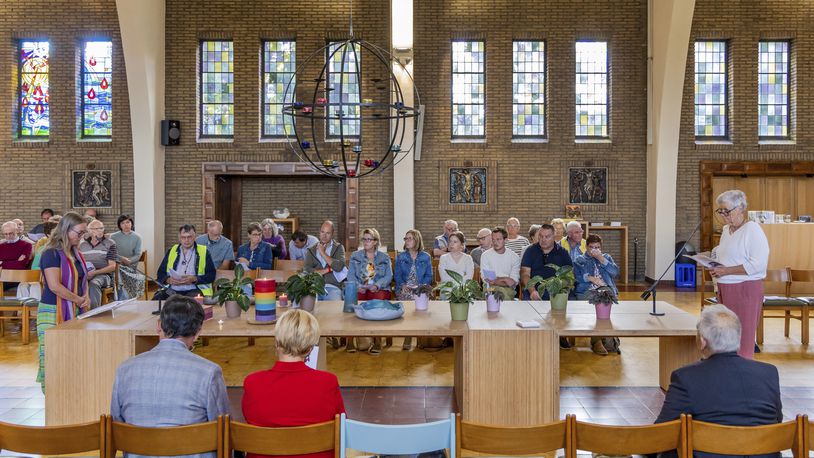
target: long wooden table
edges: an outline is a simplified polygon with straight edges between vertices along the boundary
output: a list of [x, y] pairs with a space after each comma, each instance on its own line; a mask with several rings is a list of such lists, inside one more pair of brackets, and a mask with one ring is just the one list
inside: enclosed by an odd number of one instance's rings
[[[360, 320], [352, 314], [343, 313], [341, 302], [318, 302], [315, 312], [323, 336], [443, 336], [454, 338], [455, 360], [454, 385], [457, 403], [466, 421], [522, 426], [550, 422], [559, 418], [559, 336], [600, 336], [659, 337], [660, 386], [666, 390], [672, 370], [699, 359], [695, 345], [695, 317], [664, 302], [657, 303], [666, 316], [649, 316], [650, 304], [642, 302], [624, 302], [614, 306], [610, 320], [596, 320], [593, 306], [583, 302], [569, 301], [567, 314], [551, 312], [549, 302], [505, 301], [499, 313], [486, 313], [484, 301], [473, 304], [467, 322], [452, 322], [447, 302], [431, 302], [429, 311], [416, 311], [412, 302], [405, 302], [406, 314], [398, 320], [378, 322]], [[46, 332], [46, 425], [56, 425], [92, 421], [108, 411], [116, 367], [127, 358], [151, 349], [157, 342], [156, 317], [151, 314], [157, 303], [144, 301], [128, 304], [111, 314], [63, 323]], [[209, 337], [256, 337], [273, 335], [274, 326], [248, 325], [245, 313], [241, 319], [227, 320], [222, 309], [216, 307], [215, 318], [204, 323], [202, 335]], [[541, 323], [541, 328], [521, 329], [515, 324], [519, 320], [533, 320]], [[322, 337], [319, 366], [325, 367], [324, 337]], [[221, 329], [218, 324], [219, 318], [225, 321]]]

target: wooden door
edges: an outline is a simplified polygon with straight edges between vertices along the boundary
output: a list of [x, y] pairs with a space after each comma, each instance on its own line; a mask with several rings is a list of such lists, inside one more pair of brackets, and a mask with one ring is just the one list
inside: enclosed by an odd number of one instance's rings
[[241, 176], [229, 175], [219, 175], [215, 177], [215, 219], [220, 220], [223, 224], [223, 235], [231, 240], [235, 248], [241, 243], [243, 233], [242, 222], [242, 187], [243, 179]]

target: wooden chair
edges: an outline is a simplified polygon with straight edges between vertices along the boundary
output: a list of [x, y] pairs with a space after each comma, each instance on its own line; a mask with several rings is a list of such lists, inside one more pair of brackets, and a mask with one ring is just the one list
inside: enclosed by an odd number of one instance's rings
[[[785, 320], [785, 324], [784, 333], [785, 337], [789, 338], [789, 320], [793, 318], [801, 321], [802, 325], [804, 309], [807, 315], [808, 309], [807, 304], [801, 300], [789, 297], [790, 283], [789, 268], [781, 269], [769, 269], [763, 282], [765, 290], [769, 293], [764, 298], [763, 306], [758, 324], [756, 339], [758, 344], [762, 344], [764, 340], [764, 326], [763, 322], [765, 318], [781, 318]], [[766, 315], [765, 311], [784, 311], [783, 315]], [[801, 337], [803, 336], [802, 327], [801, 325]], [[798, 312], [796, 315], [791, 312]]]
[[[701, 293], [700, 300], [700, 305], [702, 311], [705, 306], [717, 304], [718, 300], [714, 288], [714, 283], [710, 272], [707, 268], [700, 267], [701, 271], [701, 276], [700, 289]], [[712, 295], [708, 294], [712, 291]]]
[[22, 343], [26, 345], [30, 343], [30, 323], [31, 319], [36, 317], [36, 312], [39, 301], [33, 298], [21, 299], [17, 299], [13, 297], [6, 298], [2, 296], [4, 289], [4, 282], [12, 282], [17, 283], [22, 282], [39, 283], [42, 287], [42, 272], [39, 270], [24, 270], [0, 269], [0, 312], [14, 312], [13, 314], [7, 315], [0, 313], [0, 336], [4, 336], [5, 325], [5, 321], [9, 320], [22, 320], [21, 332], [22, 336]]
[[113, 300], [116, 292], [116, 285], [118, 285], [119, 277], [118, 279], [119, 273], [118, 267], [112, 272], [113, 282], [113, 286], [106, 287], [101, 290], [101, 305], [107, 304]]
[[439, 259], [434, 257], [432, 257], [431, 264], [432, 262], [433, 280], [433, 284], [438, 284], [440, 281], [440, 272], [438, 267], [439, 265]]
[[670, 422], [641, 426], [610, 426], [580, 422], [572, 419], [573, 428], [571, 454], [568, 458], [576, 458], [576, 450], [583, 450], [611, 456], [618, 455], [643, 455], [676, 450], [679, 457], [686, 456], [684, 452], [687, 448], [687, 417], [682, 414], [680, 418]]
[[568, 414], [565, 420], [543, 425], [527, 427], [504, 427], [472, 423], [462, 421], [461, 414], [456, 414], [456, 456], [460, 456], [463, 449], [481, 454], [501, 456], [531, 455], [540, 456], [559, 449], [565, 449], [565, 457], [569, 458], [572, 444], [572, 429], [569, 425], [574, 415]]
[[803, 430], [804, 444], [804, 456], [806, 451], [814, 451], [814, 422], [809, 421], [808, 415], [804, 415], [803, 418], [804, 432]]
[[481, 282], [481, 274], [479, 266], [475, 266], [474, 268], [473, 275], [473, 280], [480, 284]]
[[738, 455], [754, 455], [775, 453], [784, 450], [790, 449], [794, 457], [808, 456], [804, 449], [804, 418], [799, 414], [795, 420], [783, 423], [758, 426], [728, 426], [694, 420], [688, 414], [687, 419], [687, 455], [691, 455], [696, 451], [719, 454]]
[[227, 418], [224, 430], [224, 442], [225, 456], [231, 457], [233, 450], [256, 454], [269, 455], [301, 455], [329, 451], [333, 451], [335, 456], [339, 454], [340, 422], [338, 414], [333, 421], [298, 427], [280, 427], [276, 428], [260, 427], [238, 422], [231, 421]]
[[[814, 305], [814, 270], [806, 270], [790, 269], [789, 274], [791, 283], [789, 289], [789, 296], [799, 300], [805, 303], [801, 310], [802, 331], [801, 340], [803, 344], [809, 344], [810, 330], [809, 322], [811, 310]], [[788, 318], [785, 323], [787, 329], [789, 325]]]
[[44, 455], [62, 455], [82, 453], [98, 450], [100, 458], [106, 456], [105, 429], [105, 417], [101, 416], [99, 421], [74, 425], [42, 427], [24, 426], [0, 422], [0, 449], [22, 453]]
[[106, 458], [114, 458], [117, 451], [150, 456], [167, 456], [196, 454], [216, 451], [216, 457], [222, 457], [224, 448], [223, 440], [224, 416], [219, 416], [216, 421], [185, 426], [169, 427], [143, 427], [112, 421], [112, 417], [108, 415], [105, 417], [106, 429]]
[[304, 260], [287, 260], [279, 259], [275, 258], [273, 265], [274, 270], [295, 271], [302, 271], [304, 268]]

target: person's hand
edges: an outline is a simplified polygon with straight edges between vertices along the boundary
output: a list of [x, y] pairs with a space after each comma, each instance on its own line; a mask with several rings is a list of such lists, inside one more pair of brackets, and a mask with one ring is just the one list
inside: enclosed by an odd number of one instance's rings
[[590, 255], [597, 260], [601, 262], [605, 260], [602, 253], [600, 249], [591, 249], [590, 251]]
[[97, 271], [95, 270], [91, 270], [87, 272], [89, 273], [87, 274], [89, 279], [95, 277], [97, 275]]
[[593, 284], [597, 286], [607, 286], [605, 282], [603, 281], [601, 277], [591, 276], [587, 276], [588, 280]]
[[179, 284], [195, 284], [197, 281], [197, 276], [193, 275], [186, 275], [182, 278], [182, 282]]
[[244, 257], [240, 257], [238, 260], [239, 263], [247, 264], [247, 266], [250, 262], [249, 260]]
[[376, 292], [380, 289], [379, 288], [377, 285], [373, 284], [374, 285], [369, 285], [367, 288], [368, 291], [372, 292]]
[[719, 278], [723, 276], [725, 276], [729, 274], [729, 268], [724, 266], [718, 266], [711, 269], [710, 270], [710, 275], [714, 278]]
[[533, 300], [542, 300], [537, 290], [536, 289], [532, 289], [530, 293], [530, 299]]
[[177, 285], [181, 285], [180, 281], [175, 279], [171, 277], [169, 277], [166, 279], [166, 283], [169, 285], [175, 286]]
[[91, 305], [91, 302], [89, 296], [82, 296], [80, 300], [77, 304], [77, 306], [81, 309], [89, 309]]
[[322, 269], [315, 269], [314, 272], [319, 273], [317, 274], [324, 275], [326, 274], [330, 271], [326, 268]]
[[129, 259], [124, 257], [122, 257], [119, 259], [119, 263], [123, 264], [124, 265], [128, 265], [128, 267], [131, 263]]
[[27, 256], [25, 255], [21, 255], [18, 259], [18, 261], [23, 261], [27, 259]]

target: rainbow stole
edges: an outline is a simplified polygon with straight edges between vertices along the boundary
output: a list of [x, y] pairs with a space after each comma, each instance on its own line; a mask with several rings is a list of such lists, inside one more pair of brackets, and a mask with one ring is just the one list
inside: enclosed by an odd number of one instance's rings
[[[61, 265], [60, 266], [61, 284], [73, 293], [79, 296], [83, 296], [87, 290], [87, 275], [88, 273], [84, 258], [81, 253], [76, 247], [72, 247], [73, 254], [76, 260], [80, 262], [82, 271], [81, 275], [74, 262], [72, 262], [63, 250], [58, 250]], [[57, 295], [57, 323], [73, 319], [76, 315], [76, 308], [73, 302], [63, 298]]]

